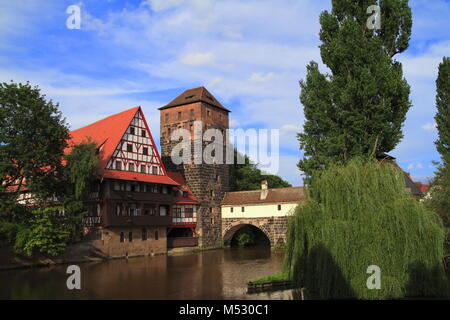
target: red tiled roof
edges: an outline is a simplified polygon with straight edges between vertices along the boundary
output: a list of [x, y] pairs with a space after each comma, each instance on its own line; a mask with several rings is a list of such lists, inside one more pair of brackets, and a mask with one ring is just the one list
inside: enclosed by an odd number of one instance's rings
[[118, 145], [125, 132], [138, 111], [140, 111], [140, 107], [135, 107], [113, 115], [71, 132], [70, 133], [71, 138], [68, 143], [70, 145], [64, 150], [67, 155], [74, 146], [89, 139], [97, 145], [97, 147], [101, 147], [99, 155], [100, 174], [104, 177], [122, 180], [134, 180], [153, 183], [159, 183], [171, 185], [177, 185], [179, 184], [167, 176], [159, 175], [144, 174], [136, 172], [109, 170], [106, 169], [108, 162]]
[[176, 199], [176, 203], [183, 204], [199, 204], [198, 199], [197, 199], [189, 188], [184, 178], [180, 173], [176, 172], [167, 172], [167, 175], [173, 180], [178, 183], [181, 187], [180, 189], [183, 191], [187, 191], [187, 197], [183, 197], [179, 194]]
[[179, 184], [169, 177], [164, 175], [154, 175], [135, 172], [124, 171], [112, 170], [105, 169], [103, 172], [103, 177], [106, 178], [122, 180], [135, 181], [165, 184], [178, 186]]
[[160, 110], [192, 103], [197, 102], [204, 102], [223, 110], [228, 112], [232, 112], [224, 107], [205, 87], [201, 86], [196, 88], [186, 90], [166, 105], [158, 109]]
[[252, 205], [274, 203], [298, 202], [306, 199], [304, 192], [303, 187], [290, 187], [286, 188], [282, 188], [268, 189], [268, 194], [266, 198], [262, 200], [260, 198], [261, 190], [244, 191], [234, 192], [226, 192], [221, 205], [229, 206], [238, 205]]

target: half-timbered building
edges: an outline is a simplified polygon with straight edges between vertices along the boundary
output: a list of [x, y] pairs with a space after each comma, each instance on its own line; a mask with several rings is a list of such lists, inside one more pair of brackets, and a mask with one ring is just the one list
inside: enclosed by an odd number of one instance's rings
[[167, 233], [174, 229], [190, 230], [189, 244], [195, 245], [196, 209], [198, 202], [180, 174], [167, 172], [162, 162], [146, 120], [139, 106], [111, 116], [71, 132], [70, 146], [65, 152], [70, 152], [71, 147], [84, 141], [91, 141], [96, 144], [99, 162], [99, 178], [94, 184], [88, 200], [90, 213], [86, 220], [86, 226], [90, 231], [90, 235], [95, 234], [96, 243], [105, 254], [112, 256], [143, 255], [166, 252], [167, 246]]

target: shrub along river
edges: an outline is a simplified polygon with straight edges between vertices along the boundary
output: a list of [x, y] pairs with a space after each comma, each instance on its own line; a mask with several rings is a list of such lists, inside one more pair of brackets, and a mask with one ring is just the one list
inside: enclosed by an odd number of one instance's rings
[[141, 257], [126, 259], [110, 260], [102, 262], [80, 263], [81, 273], [81, 290], [67, 290], [66, 281], [70, 275], [66, 273], [67, 265], [60, 265], [30, 269], [0, 271], [0, 299], [292, 299], [292, 290], [247, 294], [247, 282], [282, 270], [283, 253], [279, 252], [274, 252], [268, 247], [251, 247], [249, 248], [230, 248], [179, 255], [147, 257]]

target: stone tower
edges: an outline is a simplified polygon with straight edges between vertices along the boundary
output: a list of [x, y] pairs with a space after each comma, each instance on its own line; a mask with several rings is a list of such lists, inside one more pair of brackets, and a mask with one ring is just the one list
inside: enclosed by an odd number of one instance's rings
[[[169, 141], [174, 130], [183, 128], [190, 131], [192, 142], [202, 138], [201, 134], [196, 134], [197, 129], [194, 122], [201, 121], [201, 128], [203, 133], [208, 129], [220, 129], [224, 136], [224, 147], [226, 139], [225, 134], [229, 126], [229, 112], [204, 86], [187, 90], [166, 105], [160, 108], [160, 126], [161, 152], [162, 160], [168, 171], [175, 171], [180, 173], [184, 176], [187, 183], [200, 203], [197, 213], [197, 223], [196, 232], [199, 237], [199, 246], [203, 248], [212, 248], [221, 246], [221, 202], [225, 193], [229, 188], [229, 167], [225, 163], [225, 149], [223, 164], [206, 164], [203, 160], [200, 164], [194, 162], [194, 143], [191, 144], [192, 155], [191, 157], [192, 163], [175, 165], [172, 161], [171, 156], [172, 150], [177, 143]], [[203, 146], [211, 142], [202, 142]]]

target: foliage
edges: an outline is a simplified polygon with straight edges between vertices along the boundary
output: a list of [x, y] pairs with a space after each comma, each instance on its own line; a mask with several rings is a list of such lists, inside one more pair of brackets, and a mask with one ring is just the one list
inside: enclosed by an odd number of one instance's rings
[[64, 215], [62, 214], [63, 208], [61, 207], [48, 207], [46, 208], [33, 210], [33, 218], [30, 222], [30, 229], [24, 228], [17, 234], [16, 245], [16, 249], [30, 256], [36, 251], [54, 256], [55, 256], [64, 251], [68, 238], [69, 234], [64, 223]]
[[31, 192], [37, 199], [45, 199], [59, 193], [61, 189], [58, 183], [61, 177], [62, 167], [61, 160], [68, 136], [68, 128], [58, 109], [58, 104], [45, 100], [45, 95], [41, 95], [39, 87], [32, 87], [29, 83], [23, 84], [9, 83], [0, 83], [0, 142], [0, 170], [1, 184], [4, 188], [18, 185], [15, 193], [10, 189], [8, 193], [2, 192], [2, 198], [0, 204], [1, 213], [9, 212], [2, 205], [11, 205], [11, 201], [6, 200], [7, 195], [15, 199], [26, 181], [26, 189]]
[[65, 158], [67, 162], [66, 167], [66, 190], [63, 204], [66, 215], [66, 222], [71, 234], [72, 240], [81, 232], [83, 224], [83, 218], [87, 215], [88, 209], [87, 204], [90, 188], [97, 175], [99, 164], [96, 153], [97, 145], [89, 140], [74, 146], [69, 154]]
[[275, 281], [287, 281], [291, 280], [290, 277], [290, 273], [286, 271], [284, 271], [282, 272], [273, 274], [266, 276], [263, 277], [254, 281], [251, 282], [253, 283], [261, 283]]
[[436, 99], [437, 111], [435, 118], [437, 125], [439, 138], [436, 142], [437, 150], [441, 155], [442, 163], [439, 167], [434, 178], [430, 183], [429, 190], [429, 194], [425, 200], [426, 205], [439, 214], [446, 229], [446, 246], [445, 250], [446, 254], [450, 254], [450, 106], [450, 57], [444, 57], [442, 62], [439, 66], [439, 71], [436, 83], [437, 91]]
[[[444, 296], [447, 292], [446, 281], [442, 263], [444, 232], [441, 221], [435, 213], [427, 209], [408, 192], [405, 188], [401, 170], [389, 163], [383, 163], [373, 160], [362, 160], [357, 158], [350, 161], [345, 165], [332, 165], [329, 169], [313, 173], [308, 191], [308, 200], [303, 206], [298, 206], [294, 215], [289, 218], [285, 262], [286, 270], [292, 273], [293, 280], [302, 285], [321, 298], [345, 298], [378, 299], [402, 298], [406, 296]], [[381, 269], [381, 290], [369, 290], [365, 284], [369, 275], [365, 272], [370, 265], [378, 265]]]
[[0, 221], [0, 240], [10, 243], [14, 243], [16, 235], [20, 227], [20, 225], [16, 223], [13, 223], [5, 221]]
[[238, 246], [243, 247], [253, 244], [253, 235], [249, 232], [241, 232], [243, 233], [239, 233], [236, 237], [238, 245]]
[[[229, 180], [230, 184], [230, 191], [239, 191], [256, 190], [261, 188], [261, 182], [265, 179], [268, 183], [269, 188], [275, 188], [290, 187], [291, 185], [278, 176], [274, 175], [266, 174], [256, 167], [256, 165], [251, 162], [248, 156], [240, 154], [236, 149], [235, 152], [235, 160], [233, 165], [230, 165], [230, 170], [229, 172], [230, 176]], [[237, 158], [240, 157], [244, 158], [243, 164], [238, 163]]]
[[314, 170], [327, 168], [332, 163], [344, 163], [354, 157], [373, 153], [378, 157], [394, 148], [402, 138], [401, 128], [411, 104], [409, 100], [410, 88], [403, 76], [401, 63], [392, 58], [407, 49], [411, 31], [412, 22], [411, 11], [408, 5], [408, 0], [380, 0], [381, 14], [381, 30], [369, 30], [365, 24], [369, 16], [365, 11], [369, 6], [377, 3], [377, 0], [332, 0], [332, 12], [323, 11], [320, 16], [320, 39], [322, 43], [320, 47], [322, 61], [331, 70], [331, 74], [321, 74], [317, 62], [311, 62], [307, 67], [306, 80], [300, 81], [301, 90], [300, 99], [304, 107], [305, 123], [303, 132], [298, 134], [300, 146], [305, 151], [305, 158], [299, 161], [298, 167], [309, 177]]
[[442, 62], [439, 67], [438, 77], [436, 81], [437, 92], [436, 99], [437, 113], [435, 117], [439, 136], [438, 140], [436, 142], [437, 149], [441, 156], [444, 166], [450, 166], [450, 57], [444, 57]]

